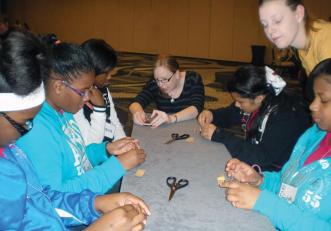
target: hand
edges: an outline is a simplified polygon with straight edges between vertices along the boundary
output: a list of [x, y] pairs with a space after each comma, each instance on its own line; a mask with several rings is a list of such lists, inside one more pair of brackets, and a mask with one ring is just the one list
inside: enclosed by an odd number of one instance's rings
[[157, 110], [153, 110], [151, 117], [152, 118], [153, 118], [151, 122], [152, 128], [155, 128], [159, 126], [164, 123], [168, 123], [172, 121], [171, 120], [170, 116], [168, 116], [165, 112]]
[[103, 107], [105, 106], [105, 102], [102, 94], [100, 90], [96, 87], [92, 87], [89, 91], [89, 99], [92, 104], [96, 106]]
[[120, 207], [119, 207], [110, 212], [105, 214], [102, 216], [85, 230], [90, 231], [101, 231], [99, 230], [108, 231], [112, 231], [116, 230], [121, 231], [138, 231], [143, 230], [146, 223], [146, 215], [142, 213], [132, 205], [125, 205]]
[[133, 149], [137, 149], [140, 148], [139, 141], [131, 137], [125, 137], [118, 140], [111, 142], [108, 143], [106, 147], [108, 153], [116, 155], [120, 155], [125, 153]]
[[208, 140], [211, 140], [213, 134], [217, 127], [213, 124], [205, 124], [205, 125], [201, 127], [201, 136]]
[[143, 111], [138, 111], [134, 113], [133, 112], [132, 118], [133, 116], [133, 122], [136, 124], [140, 125], [144, 125], [144, 124], [146, 121], [146, 113]]
[[234, 207], [246, 209], [252, 209], [258, 198], [260, 193], [260, 189], [245, 183], [241, 183], [236, 181], [225, 181], [220, 184], [221, 187], [226, 188], [225, 194], [228, 201], [231, 202]]
[[253, 168], [247, 164], [237, 159], [233, 158], [228, 161], [226, 165], [225, 170], [228, 176], [232, 177], [238, 181], [241, 182], [250, 184], [257, 187], [258, 186], [262, 183], [263, 179], [263, 178], [260, 174], [256, 172], [254, 168]]
[[201, 112], [198, 117], [198, 121], [201, 127], [205, 126], [204, 125], [212, 123], [213, 119], [213, 115], [211, 111], [207, 110], [205, 110]]
[[130, 193], [125, 192], [123, 193], [116, 193], [104, 195], [97, 196], [95, 200], [94, 205], [95, 209], [102, 213], [107, 213], [118, 207], [123, 206], [128, 204], [133, 205], [140, 211], [146, 215], [150, 215], [150, 211], [148, 207], [143, 200], [136, 196]]
[[117, 157], [118, 159], [126, 170], [127, 170], [131, 169], [145, 161], [146, 156], [143, 149], [133, 149], [128, 152], [121, 155]]

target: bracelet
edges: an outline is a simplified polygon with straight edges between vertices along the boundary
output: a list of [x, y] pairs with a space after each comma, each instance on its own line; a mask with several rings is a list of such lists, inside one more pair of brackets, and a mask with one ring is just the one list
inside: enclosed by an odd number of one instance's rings
[[260, 166], [256, 164], [253, 164], [251, 167], [256, 170], [259, 174], [263, 176], [263, 173]]
[[258, 186], [262, 184], [264, 177], [263, 173], [260, 166], [256, 164], [253, 164], [251, 167], [258, 172], [258, 174], [262, 177], [261, 181], [256, 183], [256, 186]]

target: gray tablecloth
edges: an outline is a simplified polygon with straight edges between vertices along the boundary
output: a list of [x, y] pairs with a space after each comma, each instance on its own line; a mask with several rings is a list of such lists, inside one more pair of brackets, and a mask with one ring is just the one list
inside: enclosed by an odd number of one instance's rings
[[[146, 150], [147, 156], [146, 162], [138, 167], [127, 172], [123, 180], [121, 191], [126, 191], [131, 192], [143, 198], [150, 207], [152, 214], [148, 219], [145, 230], [155, 231], [214, 230], [244, 230], [265, 231], [274, 229], [268, 220], [264, 217], [252, 211], [246, 211], [232, 207], [225, 199], [224, 194], [224, 190], [218, 187], [217, 182], [217, 177], [224, 174], [224, 167], [226, 162], [230, 157], [224, 145], [208, 141], [200, 137], [197, 122], [193, 120], [183, 122], [169, 125], [165, 125], [155, 129], [143, 126], [134, 126], [132, 136], [139, 139], [142, 147]], [[178, 190], [171, 201], [168, 201], [169, 189], [166, 183], [167, 176], [174, 176], [178, 178], [185, 178], [189, 180], [189, 186]], [[170, 144], [163, 143], [170, 138], [171, 133], [187, 133], [194, 137], [194, 143], [190, 144], [183, 140], [174, 142]], [[137, 169], [145, 169], [145, 175], [141, 178], [134, 175]]]

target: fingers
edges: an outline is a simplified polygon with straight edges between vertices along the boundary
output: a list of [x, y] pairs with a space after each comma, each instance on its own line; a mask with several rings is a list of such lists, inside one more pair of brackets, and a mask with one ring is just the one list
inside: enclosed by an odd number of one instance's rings
[[132, 169], [134, 167], [144, 162], [146, 157], [145, 153], [143, 149], [133, 149], [135, 150], [130, 150], [130, 151], [121, 155], [117, 156], [118, 159], [126, 170]]
[[151, 122], [152, 126], [152, 128], [155, 128], [159, 126], [164, 123], [168, 122], [169, 121], [169, 117], [168, 116], [165, 112], [156, 110], [154, 110], [152, 114], [152, 117], [154, 117]]
[[135, 124], [142, 125], [145, 123], [146, 119], [146, 115], [144, 111], [137, 111], [139, 112], [135, 112], [133, 115], [133, 119]]
[[132, 230], [134, 231], [138, 231], [143, 230], [146, 223], [146, 215], [141, 213], [140, 213], [134, 217], [132, 221]]
[[89, 98], [93, 105], [100, 106], [105, 106], [105, 102], [101, 92], [97, 87], [92, 87], [89, 91]]
[[126, 218], [127, 223], [129, 223], [130, 230], [142, 230], [144, 227], [145, 222], [146, 224], [146, 214], [140, 213], [133, 205], [127, 204], [122, 207], [126, 214], [127, 220]]
[[140, 198], [130, 193], [126, 193], [125, 199], [125, 203], [137, 205], [141, 208], [142, 212], [147, 215], [151, 215], [150, 209], [149, 208], [145, 202]]
[[198, 123], [201, 125], [199, 126], [204, 126], [205, 124], [205, 116], [203, 112], [199, 114], [201, 115], [198, 116]]
[[203, 111], [203, 113], [202, 111], [198, 117], [198, 121], [201, 127], [202, 126], [203, 126], [212, 122], [213, 116], [211, 112], [212, 111], [206, 110]]
[[221, 186], [219, 187], [231, 189], [235, 189], [239, 188], [240, 184], [238, 182], [234, 181], [230, 181], [224, 180], [226, 181], [221, 181], [219, 185]]
[[135, 158], [137, 163], [136, 165], [140, 164], [144, 162], [145, 162], [146, 155], [145, 154], [144, 150], [142, 149], [136, 149], [138, 150], [133, 150], [135, 153]]
[[229, 172], [236, 169], [236, 167], [241, 161], [235, 158], [231, 159], [227, 162], [225, 169], [226, 172]]
[[216, 126], [212, 124], [204, 124], [206, 125], [202, 126], [201, 131], [201, 136], [208, 140], [211, 140], [211, 138], [216, 128]]

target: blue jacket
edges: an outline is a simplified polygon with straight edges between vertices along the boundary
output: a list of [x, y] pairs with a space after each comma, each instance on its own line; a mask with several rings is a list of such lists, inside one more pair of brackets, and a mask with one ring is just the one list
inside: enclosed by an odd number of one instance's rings
[[[296, 145], [289, 160], [279, 173], [273, 172], [264, 172], [264, 181], [260, 188], [262, 190], [259, 197], [254, 206], [255, 210], [266, 216], [270, 219], [274, 226], [282, 230], [316, 230], [320, 231], [327, 230], [331, 230], [331, 158], [326, 158], [316, 161], [305, 166], [303, 165], [308, 156], [317, 148], [326, 133], [314, 125], [301, 136]], [[288, 184], [297, 188], [296, 196], [292, 202], [280, 197], [279, 194], [282, 183]]]
[[46, 101], [33, 121], [34, 126], [30, 132], [18, 140], [17, 144], [28, 156], [36, 170], [38, 177], [43, 185], [49, 185], [55, 190], [67, 192], [80, 192], [85, 189], [89, 189], [95, 192], [105, 193], [124, 175], [125, 170], [115, 156], [108, 157], [105, 146], [106, 143], [85, 145], [79, 129], [71, 113], [60, 113], [55, 111]]
[[[0, 195], [0, 230], [66, 230], [66, 227], [91, 223], [100, 216], [94, 209], [94, 200], [96, 195], [90, 191], [86, 190], [79, 194], [71, 193], [65, 193], [54, 191], [49, 188], [43, 188], [39, 182], [37, 177], [31, 164], [24, 153], [14, 145], [10, 145], [4, 151], [5, 157], [0, 157], [0, 170], [1, 168], [0, 181], [1, 186]], [[60, 218], [61, 210], [62, 214], [67, 213], [67, 218]]]

